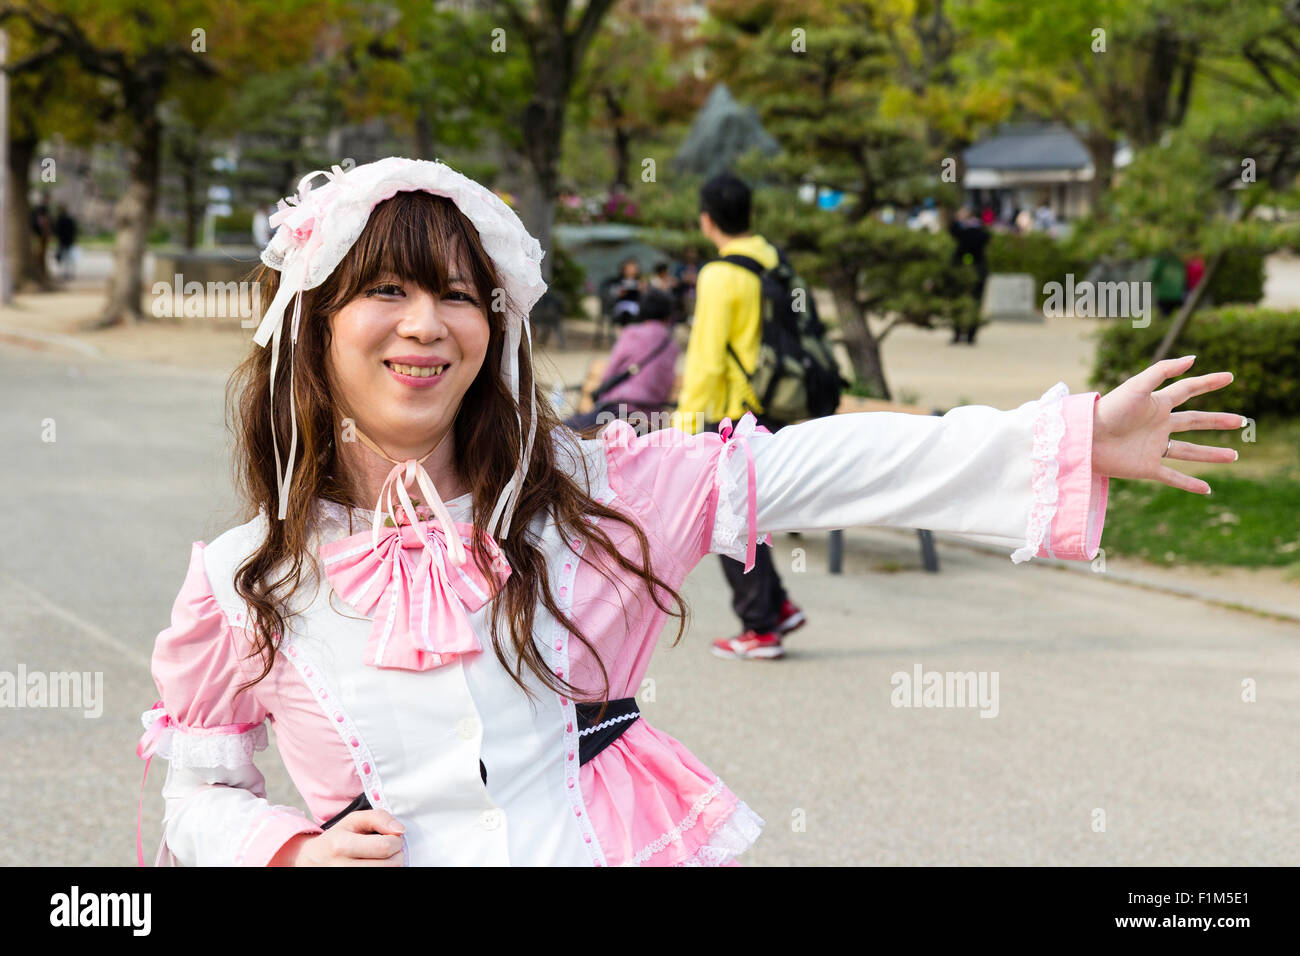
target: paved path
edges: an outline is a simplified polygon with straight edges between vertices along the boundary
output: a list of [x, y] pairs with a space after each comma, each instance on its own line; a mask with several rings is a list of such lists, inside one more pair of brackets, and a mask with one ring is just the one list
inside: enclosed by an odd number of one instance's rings
[[[941, 544], [942, 574], [919, 572], [913, 536], [857, 529], [848, 534], [844, 575], [825, 574], [824, 535], [776, 536], [777, 557], [790, 591], [811, 615], [784, 662], [728, 662], [707, 655], [708, 640], [735, 630], [718, 561], [708, 557], [686, 583], [694, 620], [681, 646], [660, 648], [651, 665], [656, 699], [644, 704], [649, 720], [682, 740], [769, 822], [765, 834], [745, 860], [754, 865], [913, 863], [1296, 864], [1300, 842], [1295, 805], [1300, 774], [1300, 637], [1297, 626], [1049, 568]], [[0, 742], [6, 750], [0, 864], [130, 864], [141, 764], [134, 755], [139, 713], [156, 699], [147, 659], [184, 574], [191, 540], [210, 540], [236, 520], [221, 413], [223, 374], [0, 347], [0, 490], [8, 504], [0, 536], [0, 671], [89, 671], [103, 674], [103, 714], [90, 720], [73, 710], [0, 709]], [[998, 672], [998, 714], [985, 720], [974, 709], [910, 709], [891, 707], [891, 676], [922, 670]], [[147, 854], [156, 848], [163, 764], [151, 769], [145, 816]], [[273, 750], [261, 756], [273, 800], [301, 805]], [[1249, 678], [1257, 686], [1257, 703], [1241, 702], [1241, 683]], [[1106, 812], [1105, 833], [1090, 828], [1097, 808]], [[794, 547], [805, 548], [802, 571], [793, 571]], [[57, 441], [40, 440], [49, 419]]]

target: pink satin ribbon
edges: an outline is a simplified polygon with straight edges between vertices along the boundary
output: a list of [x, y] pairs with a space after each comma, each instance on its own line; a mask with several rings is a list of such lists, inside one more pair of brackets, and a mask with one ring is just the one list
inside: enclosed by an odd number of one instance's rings
[[[322, 546], [320, 552], [327, 577], [341, 597], [359, 612], [373, 617], [364, 660], [371, 666], [412, 670], [427, 670], [453, 662], [458, 656], [482, 650], [468, 615], [485, 605], [501, 588], [511, 572], [509, 563], [492, 537], [483, 531], [479, 540], [489, 559], [491, 574], [485, 576], [466, 552], [465, 541], [473, 541], [474, 526], [465, 522], [450, 523], [456, 532], [449, 536], [432, 521], [375, 530], [376, 541], [364, 532]], [[465, 559], [460, 565], [454, 561], [457, 553]]]
[[[750, 571], [755, 563], [757, 542], [756, 533], [757, 504], [756, 473], [752, 450], [748, 440], [749, 436], [757, 432], [771, 434], [770, 429], [758, 424], [752, 413], [746, 413], [734, 429], [730, 417], [724, 418], [717, 429], [724, 443], [723, 461], [728, 460], [738, 446], [742, 447], [747, 459], [747, 542], [745, 572]], [[762, 539], [764, 543], [771, 544], [771, 538], [769, 533]]]
[[[484, 575], [466, 549], [465, 542], [475, 540], [473, 523], [454, 522], [423, 465], [452, 431], [448, 429], [435, 447], [420, 459], [395, 460], [359, 429], [354, 430], [361, 443], [394, 464], [379, 491], [368, 545], [364, 533], [321, 546], [320, 552], [328, 579], [342, 598], [363, 614], [373, 615], [372, 629], [364, 652], [367, 665], [423, 671], [453, 662], [458, 656], [482, 650], [467, 615], [488, 602], [499, 590], [512, 570], [496, 541], [484, 531], [479, 537], [479, 545], [489, 560], [490, 574]], [[435, 518], [421, 522], [406, 487], [413, 483], [419, 486]], [[408, 523], [399, 526], [393, 496], [398, 498]], [[388, 517], [394, 526], [384, 527]]]

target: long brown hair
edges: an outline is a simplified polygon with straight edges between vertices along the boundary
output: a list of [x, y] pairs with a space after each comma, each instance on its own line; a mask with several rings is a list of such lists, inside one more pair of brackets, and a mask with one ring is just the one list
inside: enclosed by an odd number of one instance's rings
[[[291, 309], [286, 315], [277, 371], [274, 412], [268, 407], [271, 348], [256, 347], [232, 375], [227, 394], [230, 422], [236, 438], [236, 478], [252, 518], [261, 508], [267, 515], [267, 537], [235, 573], [235, 590], [249, 604], [263, 672], [244, 689], [268, 676], [287, 621], [300, 611], [291, 601], [305, 578], [304, 557], [311, 557], [311, 582], [319, 582], [321, 568], [309, 545], [321, 498], [349, 507], [366, 507], [340, 453], [343, 410], [330, 385], [327, 361], [331, 332], [330, 317], [378, 278], [390, 273], [441, 298], [449, 289], [448, 275], [464, 250], [479, 303], [492, 303], [503, 290], [492, 259], [484, 252], [475, 227], [449, 198], [423, 192], [401, 192], [374, 207], [363, 232], [327, 280], [303, 295], [297, 348], [290, 350]], [[513, 569], [494, 603], [491, 620], [493, 649], [508, 674], [528, 694], [521, 671], [525, 667], [550, 690], [578, 699], [591, 699], [593, 692], [553, 675], [532, 638], [534, 611], [539, 602], [600, 661], [600, 654], [574, 620], [562, 614], [552, 593], [543, 552], [530, 541], [529, 521], [547, 509], [563, 535], [588, 542], [582, 558], [594, 562], [605, 579], [620, 587], [601, 557], [607, 555], [620, 570], [641, 580], [659, 609], [681, 618], [675, 644], [683, 634], [690, 611], [678, 592], [652, 570], [646, 533], [630, 517], [593, 499], [555, 460], [554, 432], [565, 427], [533, 378], [528, 337], [520, 342], [521, 397], [533, 391], [537, 412], [536, 440], [507, 540], [499, 543]], [[527, 400], [517, 404], [498, 372], [506, 341], [505, 312], [485, 308], [491, 330], [484, 365], [466, 393], [452, 427], [461, 478], [472, 489], [474, 536], [486, 532], [493, 505], [518, 465], [521, 421], [526, 435], [529, 412]], [[286, 519], [279, 521], [272, 420], [284, 460], [291, 434], [287, 391], [292, 361], [298, 446]], [[608, 534], [586, 517], [625, 522], [638, 539], [642, 560], [639, 565], [618, 552]], [[263, 267], [254, 274], [266, 302], [275, 295], [279, 272]], [[601, 660], [603, 688], [596, 700], [609, 699], [609, 677]], [[486, 574], [489, 558], [475, 547], [473, 557]], [[676, 611], [661, 603], [661, 588], [675, 601]], [[509, 619], [509, 637], [501, 638], [502, 617]], [[513, 668], [504, 651], [507, 640], [514, 653]]]

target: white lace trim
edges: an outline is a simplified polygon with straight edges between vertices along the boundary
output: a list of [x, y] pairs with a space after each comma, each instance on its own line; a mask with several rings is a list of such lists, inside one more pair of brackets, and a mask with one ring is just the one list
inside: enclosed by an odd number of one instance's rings
[[318, 287], [332, 272], [365, 228], [373, 206], [399, 191], [426, 191], [450, 198], [475, 227], [486, 253], [493, 259], [517, 315], [526, 317], [546, 289], [540, 267], [544, 254], [537, 239], [528, 233], [518, 215], [495, 193], [443, 163], [392, 157], [344, 170], [335, 167], [321, 186], [310, 179], [293, 199], [292, 210], [282, 219], [260, 258], [268, 266], [282, 271], [299, 265], [312, 231], [318, 234], [321, 244], [311, 255], [303, 289]]
[[[749, 529], [748, 522], [748, 463], [743, 445], [729, 453], [724, 450], [718, 462], [714, 477], [714, 484], [719, 490], [709, 553], [724, 554], [743, 561], [747, 550]], [[770, 537], [766, 535], [757, 538], [757, 543], [770, 542]], [[735, 439], [742, 442], [748, 439]]]
[[1011, 555], [1012, 562], [1019, 564], [1037, 555], [1055, 515], [1058, 498], [1058, 452], [1065, 428], [1063, 412], [1063, 400], [1070, 393], [1064, 382], [1058, 382], [1039, 399], [1039, 410], [1034, 422], [1034, 434], [1031, 454], [1032, 476], [1032, 503], [1027, 523], [1025, 544]]
[[378, 765], [365, 739], [358, 730], [350, 714], [342, 705], [342, 697], [327, 678], [324, 667], [308, 649], [311, 645], [298, 641], [295, 635], [291, 634], [282, 641], [280, 648], [288, 657], [303, 681], [311, 690], [323, 712], [338, 732], [354, 761], [354, 766], [364, 792], [373, 808], [389, 810]]
[[636, 866], [646, 861], [656, 853], [660, 852], [672, 843], [680, 840], [683, 834], [694, 826], [705, 806], [718, 796], [724, 787], [722, 780], [718, 778], [712, 786], [695, 801], [686, 817], [670, 830], [645, 847], [622, 865], [629, 866]]
[[[318, 515], [322, 519], [345, 529], [349, 528], [349, 516], [351, 516], [352, 534], [371, 530], [375, 512], [361, 508], [348, 508], [336, 502], [321, 498], [317, 500]], [[472, 492], [444, 502], [454, 521], [468, 521], [472, 513]]]
[[607, 720], [597, 725], [581, 730], [579, 735], [584, 736], [598, 731], [614, 725], [620, 722], [634, 719], [640, 716], [639, 711], [634, 711], [627, 714], [621, 715]]
[[[254, 764], [254, 753], [268, 748], [268, 735], [266, 723], [262, 723], [243, 733], [205, 733], [189, 732], [175, 726], [166, 726], [158, 736], [154, 754], [168, 760], [175, 769], [224, 767], [232, 769]], [[148, 729], [165, 714], [162, 708], [142, 712], [141, 717], [143, 726]]]
[[[590, 818], [580, 786], [579, 733], [576, 705], [573, 699], [564, 694], [558, 694], [564, 725], [564, 744], [562, 752], [566, 793], [574, 813], [572, 820], [577, 826], [591, 858], [594, 867], [606, 866], [606, 857]], [[581, 537], [574, 537], [564, 550], [565, 562], [559, 576], [560, 585], [556, 596], [558, 607], [565, 616], [572, 616], [573, 588], [585, 543]], [[570, 675], [569, 643], [570, 635], [559, 618], [553, 619], [552, 639], [544, 648], [554, 668], [566, 676]], [[596, 499], [605, 505], [615, 498], [612, 489], [607, 489]], [[587, 520], [594, 526], [599, 522], [599, 517], [587, 516]]]
[[709, 835], [707, 844], [698, 848], [692, 856], [676, 865], [681, 866], [717, 866], [724, 865], [749, 848], [759, 837], [765, 821], [744, 802], [738, 800], [734, 811], [722, 824]]

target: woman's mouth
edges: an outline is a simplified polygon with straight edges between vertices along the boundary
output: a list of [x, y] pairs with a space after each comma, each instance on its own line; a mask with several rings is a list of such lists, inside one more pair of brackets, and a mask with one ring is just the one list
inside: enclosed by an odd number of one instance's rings
[[420, 387], [430, 386], [439, 382], [450, 363], [437, 366], [417, 366], [385, 361], [386, 366], [397, 380], [404, 384]]

